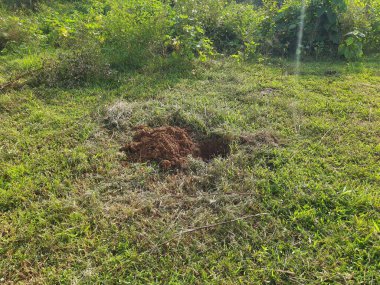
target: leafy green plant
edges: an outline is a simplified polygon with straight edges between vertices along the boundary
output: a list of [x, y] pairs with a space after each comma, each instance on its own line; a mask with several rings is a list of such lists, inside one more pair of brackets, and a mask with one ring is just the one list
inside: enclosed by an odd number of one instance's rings
[[40, 0], [3, 0], [3, 3], [7, 6], [11, 8], [23, 8], [34, 9], [36, 8], [39, 1]]
[[93, 83], [97, 81], [111, 80], [114, 73], [111, 69], [109, 65], [104, 59], [98, 47], [88, 45], [84, 48], [80, 48], [69, 51], [59, 53], [57, 58], [45, 61], [43, 67], [31, 83], [31, 84], [36, 86], [43, 85], [51, 87], [61, 87], [70, 88], [80, 86], [89, 82]]
[[13, 42], [17, 42], [21, 40], [22, 36], [22, 32], [19, 26], [21, 24], [20, 23], [18, 18], [8, 18], [8, 19], [1, 17], [0, 20], [0, 50], [4, 49], [8, 43]]
[[167, 53], [173, 53], [185, 57], [189, 59], [193, 59], [196, 57], [200, 57], [201, 60], [205, 60], [208, 57], [214, 55], [213, 43], [205, 34], [205, 30], [195, 21], [187, 15], [183, 14], [178, 15], [174, 14], [171, 23], [171, 28], [169, 33], [166, 37], [165, 45]]
[[[238, 4], [234, 1], [225, 1], [195, 0], [193, 1], [177, 1], [174, 6], [173, 29], [173, 34], [176, 39], [180, 38], [182, 43], [191, 46], [190, 52], [196, 56], [215, 53], [215, 52], [227, 55], [246, 56], [250, 57], [255, 53], [256, 45], [260, 36], [260, 29], [258, 28], [261, 23], [264, 15], [252, 5], [246, 4]], [[194, 27], [192, 32], [189, 33], [186, 29], [187, 25]], [[201, 53], [197, 50], [203, 50]]]
[[339, 15], [342, 26], [342, 30], [344, 34], [356, 30], [360, 31], [366, 35], [365, 39], [363, 41], [363, 52], [369, 54], [378, 52], [380, 44], [380, 1], [376, 0], [350, 0], [346, 2], [348, 6], [347, 10]]
[[342, 34], [338, 14], [346, 10], [345, 0], [312, 0], [307, 10], [307, 19], [310, 19], [307, 24], [304, 35], [306, 35], [306, 44], [309, 48], [312, 54], [314, 51], [314, 46], [323, 43], [326, 49], [325, 53], [332, 55], [336, 55], [337, 48], [342, 36]]
[[[337, 51], [342, 35], [341, 26], [339, 20], [339, 14], [346, 10], [345, 0], [314, 0], [307, 2], [302, 45], [304, 54], [317, 55], [323, 54], [332, 56], [336, 55]], [[274, 17], [274, 19], [268, 18], [265, 20], [273, 24], [273, 38], [271, 41], [271, 48], [273, 53], [279, 55], [294, 55], [297, 47], [297, 36], [300, 25], [301, 17], [301, 5], [300, 1], [292, 1], [280, 8]], [[267, 33], [264, 37], [271, 35]]]
[[345, 37], [344, 41], [339, 45], [339, 54], [345, 57], [345, 59], [350, 60], [355, 60], [360, 59], [363, 55], [363, 41], [366, 35], [356, 30], [354, 31], [346, 34]]
[[136, 0], [126, 1], [117, 0], [111, 3], [109, 11], [104, 21], [104, 40], [103, 51], [106, 56], [112, 65], [120, 69], [132, 69], [139, 68], [161, 53], [164, 47], [165, 36], [168, 28], [168, 21], [165, 15], [166, 11], [166, 5], [159, 1]]
[[231, 3], [226, 6], [215, 28], [209, 31], [210, 37], [213, 41], [217, 50], [228, 55], [242, 53], [250, 54], [251, 55], [255, 53], [255, 43], [258, 42], [261, 35], [259, 27], [263, 18], [261, 11], [256, 10], [253, 5]]
[[29, 43], [38, 38], [38, 32], [33, 21], [29, 19], [22, 18], [18, 16], [12, 15], [4, 15], [4, 16], [0, 14], [0, 52], [4, 54], [4, 53], [8, 52], [15, 51], [23, 44]]
[[[116, 0], [88, 0], [84, 1], [68, 0], [53, 1], [47, 0], [38, 1], [38, 10], [31, 11], [8, 9], [12, 7], [35, 6], [36, 0], [4, 0], [3, 11], [0, 9], [0, 48], [3, 54], [9, 51], [22, 52], [36, 50], [40, 52], [52, 49], [65, 50], [64, 54], [76, 53], [78, 46], [98, 46], [101, 57], [115, 68], [121, 70], [139, 69], [157, 64], [165, 67], [165, 59], [170, 65], [178, 62], [199, 59], [203, 61], [217, 54], [232, 56], [239, 60], [256, 59], [261, 55], [294, 56], [297, 46], [297, 34], [300, 26], [301, 0], [279, 1], [273, 0], [241, 1], [219, 0], [132, 0], [128, 1]], [[360, 50], [366, 54], [377, 52], [380, 44], [380, 2], [375, 0], [305, 0], [306, 8], [302, 54], [318, 58], [353, 53], [349, 57], [360, 57]], [[358, 30], [367, 36], [362, 39], [348, 39], [347, 32]]]

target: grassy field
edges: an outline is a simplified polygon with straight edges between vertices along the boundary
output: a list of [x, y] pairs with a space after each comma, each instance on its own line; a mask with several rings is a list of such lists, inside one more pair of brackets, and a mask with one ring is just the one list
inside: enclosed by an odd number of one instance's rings
[[[363, 62], [348, 64], [341, 62], [303, 63], [300, 76], [292, 74], [292, 64], [285, 61], [266, 61], [262, 63], [242, 64], [223, 59], [195, 65], [192, 69], [178, 72], [148, 70], [121, 75], [118, 83], [109, 86], [102, 84], [72, 89], [40, 87], [9, 91], [0, 95], [0, 284], [380, 284], [380, 59], [372, 58]], [[133, 126], [142, 124], [157, 126], [168, 124], [191, 128], [194, 135], [207, 135], [215, 132], [231, 136], [262, 133], [278, 139], [281, 143], [262, 142], [250, 147], [232, 143], [229, 157], [215, 159], [209, 163], [192, 160], [188, 169], [181, 172], [163, 171], [155, 164], [128, 163], [118, 149], [131, 139]], [[27, 66], [29, 61], [9, 58], [0, 64], [0, 81], [8, 78], [7, 67]], [[185, 232], [191, 229], [247, 216], [256, 216], [217, 226]]]

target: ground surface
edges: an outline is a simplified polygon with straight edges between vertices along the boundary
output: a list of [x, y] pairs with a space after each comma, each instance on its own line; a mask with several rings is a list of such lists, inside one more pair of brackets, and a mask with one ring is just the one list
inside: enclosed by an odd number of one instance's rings
[[[91, 87], [73, 89], [27, 88], [0, 95], [0, 283], [11, 284], [380, 284], [380, 235], [380, 60], [372, 59], [362, 63], [304, 63], [300, 76], [291, 75], [289, 63], [240, 64], [222, 61], [206, 63], [180, 75], [158, 72], [127, 74], [117, 88]], [[231, 144], [231, 153], [225, 158], [217, 158], [208, 163], [193, 159], [184, 172], [164, 171], [156, 164], [126, 162], [125, 154], [119, 152], [119, 148], [132, 140], [132, 128], [139, 125], [158, 127], [164, 125], [180, 126], [202, 135], [243, 136], [257, 138], [249, 145]], [[181, 231], [246, 216], [258, 215], [252, 218], [185, 233]], [[5, 66], [1, 66], [1, 80], [7, 78]], [[7, 63], [15, 66], [25, 64], [17, 59]]]

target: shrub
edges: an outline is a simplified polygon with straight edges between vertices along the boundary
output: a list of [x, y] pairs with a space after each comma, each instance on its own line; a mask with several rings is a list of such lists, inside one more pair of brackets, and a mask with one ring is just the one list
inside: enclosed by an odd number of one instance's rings
[[378, 16], [371, 22], [371, 26], [370, 30], [367, 34], [368, 36], [366, 37], [365, 46], [365, 50], [369, 53], [379, 53], [380, 41], [380, 8], [378, 14]]
[[213, 45], [212, 41], [205, 35], [205, 30], [195, 20], [184, 14], [176, 15], [178, 14], [173, 14], [171, 21], [171, 28], [169, 33], [166, 37], [165, 46], [165, 54], [171, 54], [178, 55], [187, 59], [193, 59], [196, 57], [200, 57], [203, 61], [209, 56], [214, 54]]
[[35, 9], [36, 8], [39, 1], [37, 0], [3, 0], [5, 5], [11, 8], [15, 8], [14, 9], [18, 8], [22, 8]]
[[93, 83], [99, 81], [106, 79], [108, 80], [112, 79], [113, 73], [108, 63], [104, 59], [98, 47], [94, 46], [86, 46], [85, 48], [77, 49], [59, 53], [56, 59], [52, 59], [45, 62], [43, 67], [32, 83], [32, 85], [43, 85], [51, 87], [63, 87], [70, 88], [82, 85], [89, 82]]
[[367, 53], [378, 52], [380, 44], [380, 1], [376, 0], [347, 0], [348, 8], [346, 12], [341, 15], [342, 29], [344, 33], [348, 33], [355, 30], [359, 31], [366, 36], [363, 42], [363, 50], [367, 52]]
[[[338, 15], [346, 10], [345, 0], [311, 0], [306, 7], [306, 11], [304, 27], [304, 35], [302, 45], [305, 54], [318, 56], [322, 54], [325, 55], [336, 56], [339, 44], [343, 34], [341, 30], [341, 26]], [[297, 46], [297, 33], [299, 29], [301, 14], [301, 5], [300, 1], [296, 1], [282, 7], [278, 12], [274, 20], [274, 36], [272, 48], [273, 53], [283, 55], [288, 55], [295, 54]], [[268, 18], [267, 21], [273, 21]]]
[[[192, 50], [196, 55], [200, 53], [197, 49], [203, 49], [203, 54], [213, 55], [213, 48], [216, 52], [231, 55], [244, 53], [247, 54], [253, 54], [256, 46], [255, 42], [258, 37], [258, 27], [263, 17], [253, 5], [243, 4], [237, 4], [233, 1], [215, 0], [195, 0], [189, 1], [179, 0], [174, 6], [176, 17], [182, 20], [182, 26], [187, 25], [195, 28], [197, 35], [193, 32], [189, 34], [183, 33], [180, 29], [176, 36], [182, 37], [182, 42], [185, 42], [192, 37], [194, 44]], [[175, 20], [175, 26], [181, 21]]]
[[199, 25], [203, 27], [207, 31], [212, 30], [217, 24], [226, 6], [230, 1], [222, 0], [177, 0], [173, 6], [175, 11], [179, 15], [186, 15], [195, 22]]
[[[157, 63], [165, 67], [164, 61], [176, 62], [198, 58], [203, 60], [218, 53], [230, 55], [239, 59], [254, 58], [259, 53], [287, 56], [295, 54], [297, 46], [297, 35], [300, 23], [301, 0], [278, 1], [274, 0], [127, 0], [88, 0], [84, 1], [70, 0], [53, 1], [49, 0], [4, 0], [9, 7], [35, 7], [38, 1], [38, 11], [34, 13], [18, 11], [11, 15], [8, 9], [4, 14], [0, 9], [0, 48], [3, 52], [54, 47], [64, 51], [65, 56], [52, 65], [78, 64], [77, 70], [90, 58], [83, 49], [74, 47], [90, 45], [90, 51], [95, 45], [97, 55], [92, 59], [97, 60], [97, 56], [113, 67], [120, 70], [137, 69]], [[343, 55], [360, 57], [361, 52], [377, 52], [380, 44], [380, 0], [304, 0], [307, 5], [302, 46], [303, 54], [317, 57]], [[352, 31], [359, 31], [367, 37], [359, 39], [345, 34]], [[29, 17], [23, 20], [25, 12]], [[68, 56], [73, 49], [72, 57]]]
[[354, 31], [345, 35], [345, 38], [339, 46], [339, 54], [345, 57], [345, 59], [350, 60], [355, 60], [360, 59], [363, 55], [363, 41], [365, 37], [366, 36], [358, 31]]
[[147, 62], [157, 55], [162, 54], [164, 47], [165, 36], [169, 25], [166, 15], [167, 12], [166, 5], [157, 0], [135, 0], [125, 1], [117, 0], [111, 3], [110, 10], [107, 14], [105, 21], [104, 34], [105, 40], [103, 50], [108, 59], [112, 65], [120, 69], [133, 69], [142, 67]]
[[8, 18], [8, 19], [1, 17], [0, 20], [0, 50], [3, 50], [9, 42], [19, 42], [22, 37], [22, 32], [20, 28], [19, 27], [20, 22], [16, 20], [18, 19], [16, 18]]
[[40, 5], [38, 14], [36, 15], [39, 23], [39, 28], [43, 36], [44, 42], [46, 45], [58, 48], [69, 48], [85, 38], [87, 40], [92, 39], [99, 41], [100, 30], [103, 23], [103, 19], [102, 14], [105, 4], [95, 2], [91, 5], [85, 3], [69, 5], [62, 5], [57, 7], [44, 4]]
[[259, 31], [259, 26], [263, 17], [252, 5], [236, 4], [232, 3], [226, 7], [214, 29], [209, 31], [210, 37], [213, 41], [217, 50], [227, 54], [236, 54], [240, 52], [248, 51], [248, 47], [254, 45], [256, 41], [258, 41], [260, 36]]
[[5, 52], [5, 50], [14, 50], [18, 46], [23, 43], [25, 43], [31, 40], [33, 32], [30, 32], [29, 29], [32, 29], [33, 24], [29, 21], [26, 21], [16, 16], [0, 16], [0, 51]]
[[297, 29], [299, 24], [300, 6], [296, 5], [290, 5], [279, 10], [274, 16], [274, 18], [267, 17], [264, 22], [264, 38], [271, 39], [262, 45], [268, 45], [267, 49], [270, 49], [273, 54], [278, 55], [283, 55], [294, 54], [296, 49], [297, 35]]

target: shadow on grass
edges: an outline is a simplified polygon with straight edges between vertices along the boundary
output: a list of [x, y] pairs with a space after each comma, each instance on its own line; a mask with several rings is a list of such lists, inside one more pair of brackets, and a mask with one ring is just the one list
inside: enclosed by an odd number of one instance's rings
[[173, 86], [185, 78], [188, 79], [193, 77], [191, 72], [194, 66], [192, 62], [181, 59], [160, 59], [137, 70], [112, 70], [113, 74], [107, 78], [100, 78], [93, 80], [90, 79], [85, 81], [77, 82], [77, 84], [65, 85], [63, 81], [56, 86], [48, 86], [44, 84], [34, 85], [29, 86], [34, 90], [39, 99], [46, 101], [55, 100], [62, 94], [67, 97], [67, 93], [77, 96], [99, 96], [104, 99], [100, 101], [108, 101], [113, 98], [121, 98], [129, 100], [143, 100], [155, 98], [158, 93], [163, 90]]

